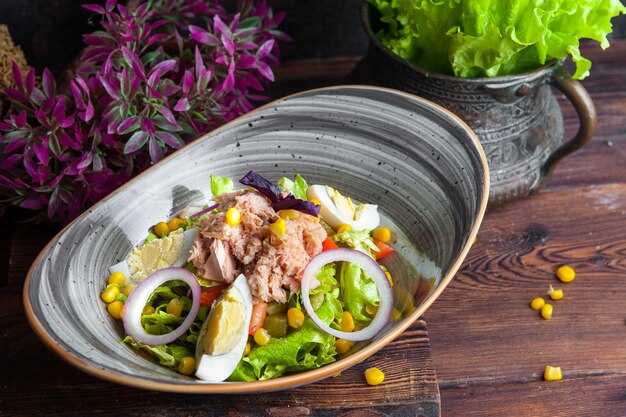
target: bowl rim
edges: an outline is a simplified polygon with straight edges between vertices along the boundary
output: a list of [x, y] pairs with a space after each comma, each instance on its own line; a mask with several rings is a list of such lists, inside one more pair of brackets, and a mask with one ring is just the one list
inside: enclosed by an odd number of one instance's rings
[[[388, 88], [363, 85], [337, 85], [301, 91], [269, 102], [203, 135], [169, 155], [159, 162], [127, 182], [85, 211], [56, 234], [37, 256], [28, 271], [23, 288], [23, 302], [28, 322], [36, 334], [46, 347], [67, 363], [90, 375], [106, 381], [140, 389], [164, 392], [196, 394], [234, 394], [266, 392], [292, 388], [321, 380], [336, 374], [364, 360], [389, 344], [420, 318], [451, 281], [462, 264], [474, 242], [486, 211], [489, 193], [489, 169], [486, 155], [476, 135], [466, 123], [456, 115], [439, 105], [416, 95]], [[372, 90], [401, 95], [434, 107], [444, 112], [468, 134], [478, 154], [483, 170], [483, 180], [482, 197], [479, 203], [476, 219], [465, 244], [451, 267], [438, 286], [417, 309], [410, 314], [396, 327], [386, 335], [360, 350], [346, 357], [316, 369], [296, 374], [263, 381], [241, 382], [232, 382], [220, 384], [180, 384], [149, 380], [139, 377], [122, 375], [97, 367], [74, 356], [63, 349], [45, 329], [35, 314], [28, 295], [31, 280], [36, 265], [40, 263], [44, 254], [65, 231], [105, 200], [129, 186], [138, 178], [152, 171], [176, 154], [199, 140], [212, 136], [243, 118], [286, 100], [314, 93], [330, 92], [343, 89]]]

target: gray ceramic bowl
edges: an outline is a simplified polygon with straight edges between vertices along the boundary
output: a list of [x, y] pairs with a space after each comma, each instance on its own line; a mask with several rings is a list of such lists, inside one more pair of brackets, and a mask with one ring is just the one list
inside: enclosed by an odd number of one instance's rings
[[[475, 237], [485, 210], [488, 194], [488, 170], [485, 156], [476, 137], [462, 121], [439, 106], [409, 94], [380, 88], [352, 86], [340, 86], [300, 93], [266, 105], [228, 124], [185, 147], [114, 192], [70, 224], [47, 245], [29, 271], [24, 290], [24, 300], [29, 321], [42, 341], [63, 359], [89, 374], [121, 384], [153, 390], [198, 393], [239, 393], [285, 389], [331, 376], [375, 353], [412, 324], [441, 293], [461, 264]], [[149, 361], [118, 341], [122, 336], [122, 326], [109, 317], [99, 295], [106, 282], [107, 267], [123, 259], [133, 246], [140, 243], [154, 223], [174, 215], [198, 197], [210, 196], [209, 177], [211, 173], [238, 179], [252, 169], [272, 180], [299, 172], [310, 183], [328, 184], [345, 192], [356, 200], [376, 204], [396, 236], [396, 253], [386, 258], [386, 263], [395, 279], [394, 291], [396, 308], [402, 312], [402, 319], [391, 321], [375, 340], [359, 344], [338, 361], [315, 370], [267, 381], [210, 385], [169, 370]]]

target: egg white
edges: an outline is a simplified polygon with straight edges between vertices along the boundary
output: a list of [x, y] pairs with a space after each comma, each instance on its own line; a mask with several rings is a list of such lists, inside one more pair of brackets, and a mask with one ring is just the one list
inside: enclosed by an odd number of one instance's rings
[[229, 352], [221, 355], [208, 355], [201, 351], [201, 346], [204, 346], [203, 339], [206, 335], [207, 326], [205, 322], [199, 335], [197, 344], [196, 359], [197, 367], [195, 375], [203, 381], [215, 383], [223, 381], [233, 373], [242, 357], [248, 338], [248, 331], [251, 319], [252, 311], [252, 295], [246, 279], [244, 275], [240, 274], [235, 280], [231, 286], [239, 291], [243, 298], [245, 306], [245, 321], [240, 339]]
[[328, 193], [326, 186], [322, 185], [312, 185], [307, 188], [307, 197], [309, 200], [316, 199], [321, 203], [320, 214], [323, 220], [336, 230], [343, 224], [347, 224], [351, 226], [353, 230], [372, 230], [378, 226], [380, 222], [380, 216], [377, 210], [377, 205], [365, 204], [360, 209], [355, 211], [356, 219], [347, 215], [337, 208]]

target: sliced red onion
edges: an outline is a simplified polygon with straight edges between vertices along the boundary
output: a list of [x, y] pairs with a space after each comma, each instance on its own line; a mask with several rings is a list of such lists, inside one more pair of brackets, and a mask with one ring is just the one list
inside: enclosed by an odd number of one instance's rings
[[[359, 341], [371, 339], [381, 331], [389, 320], [393, 305], [393, 297], [392, 290], [386, 275], [378, 263], [368, 255], [360, 251], [346, 248], [338, 248], [321, 252], [313, 258], [304, 270], [301, 286], [302, 299], [307, 313], [320, 329], [336, 337], [350, 341]], [[377, 313], [369, 325], [361, 330], [353, 332], [344, 332], [333, 329], [319, 318], [311, 304], [309, 294], [312, 283], [316, 281], [316, 274], [324, 265], [338, 261], [357, 263], [376, 284], [379, 294], [379, 305]]]
[[[125, 331], [134, 341], [153, 346], [169, 343], [177, 339], [187, 331], [196, 318], [198, 310], [200, 306], [200, 298], [201, 288], [198, 282], [192, 273], [185, 268], [175, 267], [171, 267], [158, 270], [141, 281], [128, 297], [124, 306], [123, 321]], [[187, 316], [181, 325], [170, 333], [159, 335], [152, 335], [146, 332], [141, 324], [142, 311], [145, 306], [147, 301], [156, 288], [171, 280], [180, 280], [185, 282], [190, 287], [192, 294], [192, 306]]]
[[213, 210], [219, 207], [219, 204], [215, 204], [215, 205], [209, 207], [191, 215], [189, 217], [193, 219], [194, 218], [201, 216], [204, 214], [208, 213]]

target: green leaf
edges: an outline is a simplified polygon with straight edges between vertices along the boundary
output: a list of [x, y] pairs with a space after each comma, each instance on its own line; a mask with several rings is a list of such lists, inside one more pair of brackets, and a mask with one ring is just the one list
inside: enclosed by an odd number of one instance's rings
[[210, 177], [211, 191], [214, 197], [216, 197], [222, 194], [231, 192], [234, 190], [234, 186], [233, 181], [229, 178], [224, 177], [224, 178], [212, 174]]
[[367, 322], [371, 321], [371, 317], [367, 314], [366, 309], [367, 305], [378, 305], [379, 301], [379, 295], [376, 285], [370, 277], [361, 269], [357, 263], [343, 262], [341, 267], [340, 278], [341, 298], [345, 309], [351, 313], [355, 320], [363, 322]]
[[370, 235], [368, 230], [349, 230], [336, 234], [330, 237], [334, 242], [342, 246], [347, 247], [361, 251], [373, 257], [372, 252], [376, 252], [380, 250], [378, 248], [374, 243], [372, 238]]
[[129, 344], [134, 350], [143, 350], [149, 353], [157, 359], [161, 365], [174, 369], [176, 369], [181, 359], [188, 356], [194, 356], [193, 350], [188, 347], [175, 343], [171, 343], [167, 345], [148, 346], [139, 342], [135, 342], [130, 336], [127, 336], [120, 342]]
[[296, 198], [307, 201], [306, 193], [308, 185], [304, 178], [297, 173], [293, 181], [287, 177], [283, 177], [276, 183], [282, 191], [290, 191]]

